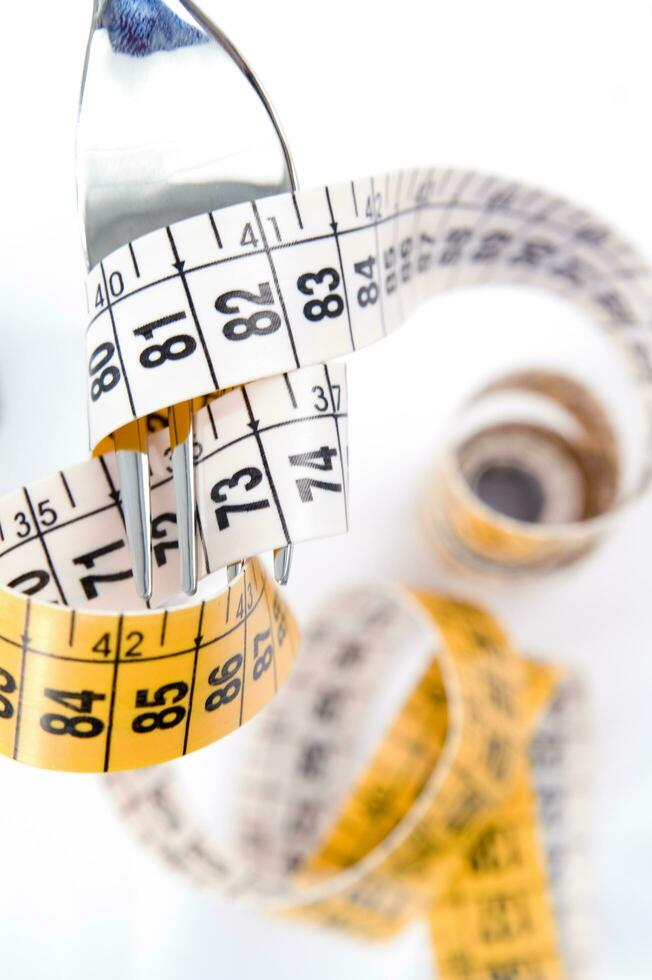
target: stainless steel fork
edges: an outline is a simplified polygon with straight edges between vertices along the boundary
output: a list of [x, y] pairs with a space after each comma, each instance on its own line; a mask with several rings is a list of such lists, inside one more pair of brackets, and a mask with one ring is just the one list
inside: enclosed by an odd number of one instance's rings
[[[78, 199], [87, 266], [92, 268], [113, 250], [146, 233], [192, 215], [259, 197], [296, 189], [297, 182], [289, 151], [273, 108], [251, 68], [227, 38], [192, 1], [179, 0], [95, 0], [82, 81], [77, 140]], [[146, 426], [141, 420], [114, 433], [124, 519], [136, 586], [141, 597], [150, 598], [152, 587], [151, 531]], [[190, 405], [169, 408], [173, 477], [176, 497], [182, 588], [189, 595], [197, 589], [192, 415]], [[275, 579], [285, 585], [290, 571], [292, 545], [274, 552]], [[229, 582], [240, 572], [241, 562], [228, 567]]]

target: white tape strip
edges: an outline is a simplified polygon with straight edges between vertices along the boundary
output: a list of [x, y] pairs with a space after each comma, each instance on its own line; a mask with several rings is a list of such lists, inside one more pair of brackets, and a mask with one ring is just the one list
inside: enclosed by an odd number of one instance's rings
[[[313, 366], [285, 375], [253, 382], [223, 396], [197, 413], [195, 425], [195, 464], [197, 485], [200, 576], [221, 568], [227, 563], [296, 541], [342, 533], [347, 530], [347, 391], [344, 365]], [[39, 599], [79, 607], [125, 610], [142, 608], [143, 602], [135, 592], [122, 518], [114, 456], [110, 453], [0, 498], [0, 583]], [[152, 606], [178, 593], [179, 574], [174, 493], [169, 462], [169, 436], [166, 429], [151, 437], [153, 549], [157, 571]]]
[[652, 386], [652, 293], [649, 268], [635, 250], [593, 216], [563, 200], [513, 182], [468, 171], [431, 169], [400, 172], [257, 201], [194, 217], [148, 235], [116, 251], [91, 272], [87, 286], [91, 319], [87, 333], [91, 445], [136, 417], [220, 388], [326, 361], [379, 340], [403, 323], [422, 301], [448, 288], [486, 282], [510, 282], [544, 287], [585, 306], [630, 355], [634, 376], [649, 410]]

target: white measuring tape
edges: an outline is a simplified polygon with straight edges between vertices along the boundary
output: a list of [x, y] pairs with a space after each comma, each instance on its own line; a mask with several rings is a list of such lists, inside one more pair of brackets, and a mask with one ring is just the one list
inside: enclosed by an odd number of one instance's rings
[[562, 293], [585, 307], [630, 356], [635, 376], [648, 405], [652, 371], [650, 347], [650, 269], [637, 253], [599, 221], [563, 200], [523, 186], [468, 171], [430, 169], [400, 172], [319, 189], [271, 197], [191, 218], [145, 236], [113, 253], [89, 275], [88, 296], [91, 317], [87, 335], [91, 446], [131, 420], [207, 392], [329, 360], [373, 343], [399, 327], [419, 304], [444, 289], [488, 282], [523, 283]]

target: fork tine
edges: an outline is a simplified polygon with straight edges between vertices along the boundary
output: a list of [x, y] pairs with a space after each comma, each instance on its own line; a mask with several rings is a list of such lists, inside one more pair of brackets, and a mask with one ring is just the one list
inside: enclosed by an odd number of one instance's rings
[[244, 560], [239, 560], [235, 562], [227, 565], [227, 582], [230, 586], [232, 583], [242, 571], [244, 567]]
[[186, 439], [175, 447], [172, 453], [172, 466], [175, 492], [182, 589], [187, 595], [193, 595], [197, 588], [197, 561], [195, 531], [195, 521], [196, 505], [194, 479], [193, 450], [193, 435], [192, 428]]
[[150, 599], [152, 591], [151, 533], [149, 466], [147, 451], [148, 432], [146, 419], [139, 419], [117, 431], [114, 435], [122, 508], [128, 545], [130, 552], [136, 590], [142, 598]]
[[293, 544], [288, 545], [274, 550], [274, 574], [276, 582], [282, 585], [286, 585], [289, 579], [293, 555]]
[[195, 495], [193, 451], [194, 447], [191, 405], [187, 403], [182, 405], [176, 405], [170, 408], [169, 416], [170, 439], [172, 450], [172, 471], [175, 491], [182, 588], [186, 594], [193, 595], [197, 588], [197, 565], [195, 527], [196, 499]]
[[138, 594], [145, 599], [150, 599], [152, 592], [151, 528], [149, 483], [149, 467], [147, 453], [131, 450], [118, 450], [116, 453], [121, 492], [122, 506], [128, 543], [130, 551], [135, 585]]

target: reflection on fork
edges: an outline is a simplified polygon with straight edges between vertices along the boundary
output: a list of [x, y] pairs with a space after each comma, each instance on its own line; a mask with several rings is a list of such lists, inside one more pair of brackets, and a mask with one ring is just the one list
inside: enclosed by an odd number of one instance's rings
[[[189, 0], [95, 0], [82, 82], [77, 146], [78, 194], [87, 264], [91, 269], [113, 250], [146, 233], [195, 214], [297, 188], [288, 148], [269, 100], [246, 62], [220, 30]], [[152, 553], [146, 420], [137, 420], [114, 434], [124, 519], [137, 593], [149, 599], [152, 589]], [[192, 595], [197, 586], [192, 408], [188, 403], [169, 408], [172, 468], [176, 499], [182, 589]], [[292, 555], [292, 545], [276, 550], [273, 565], [277, 582], [287, 583]], [[228, 567], [229, 583], [241, 572], [241, 562]]]

